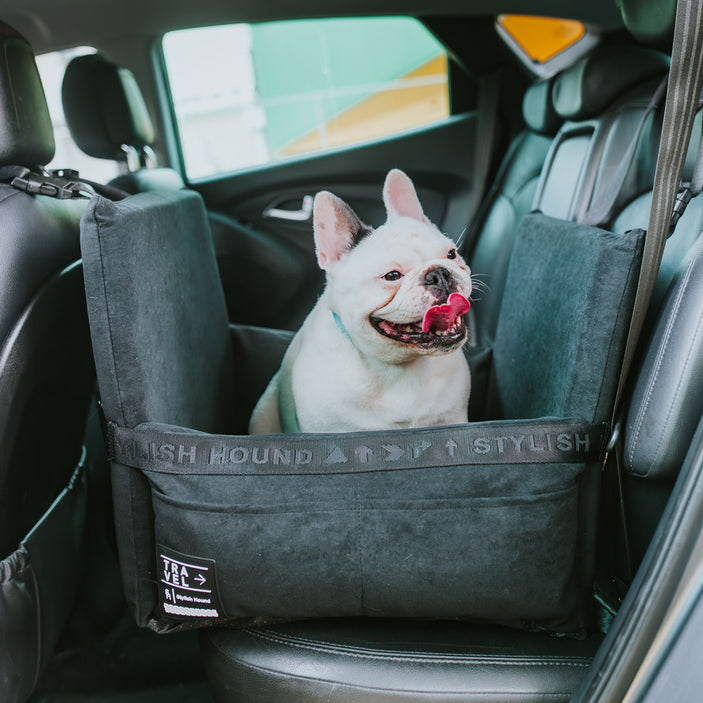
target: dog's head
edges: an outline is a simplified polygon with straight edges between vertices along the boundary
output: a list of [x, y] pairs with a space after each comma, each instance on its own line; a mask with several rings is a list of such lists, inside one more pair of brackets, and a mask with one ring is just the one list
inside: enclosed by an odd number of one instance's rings
[[414, 356], [453, 351], [461, 347], [468, 333], [462, 317], [468, 310], [472, 287], [470, 270], [458, 252], [455, 243], [439, 231], [424, 214], [412, 182], [402, 171], [394, 169], [387, 175], [383, 190], [383, 198], [387, 213], [387, 222], [375, 230], [364, 224], [344, 201], [326, 191], [318, 193], [314, 201], [313, 224], [318, 263], [327, 275], [327, 291], [332, 309], [353, 342], [363, 353], [384, 361], [397, 363], [409, 360]]

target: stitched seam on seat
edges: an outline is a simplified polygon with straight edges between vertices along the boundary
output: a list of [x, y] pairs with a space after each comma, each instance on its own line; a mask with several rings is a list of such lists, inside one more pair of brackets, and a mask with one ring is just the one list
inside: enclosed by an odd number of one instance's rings
[[356, 658], [427, 663], [465, 663], [470, 662], [505, 666], [509, 665], [532, 666], [567, 666], [588, 667], [591, 663], [591, 659], [587, 657], [560, 657], [556, 655], [553, 659], [516, 655], [505, 657], [495, 658], [478, 655], [445, 655], [427, 656], [427, 653], [404, 652], [382, 654], [364, 652], [350, 648], [339, 648], [310, 640], [277, 637], [249, 629], [244, 629], [246, 633], [253, 637], [274, 643], [322, 653], [342, 654]]
[[[265, 673], [280, 679], [291, 679], [301, 681], [309, 681], [325, 683], [338, 688], [343, 688], [361, 691], [383, 691], [395, 693], [398, 689], [355, 685], [351, 683], [311, 676], [306, 676], [278, 670], [254, 664], [232, 656], [216, 643], [210, 640], [210, 644], [230, 663], [233, 661], [242, 668], [259, 673]], [[467, 695], [476, 696], [490, 696], [493, 701], [499, 693], [502, 700], [514, 699], [519, 700], [525, 700], [527, 696], [532, 701], [538, 696], [540, 700], [555, 698], [563, 699], [564, 696], [572, 696], [572, 691], [552, 692], [540, 692], [528, 690], [522, 691], [499, 691], [494, 690], [488, 691], [451, 691], [446, 689], [430, 691], [426, 689], [407, 689], [400, 692], [412, 694], [417, 693], [425, 694], [429, 693], [460, 698], [464, 700]]]
[[645, 471], [637, 472], [634, 468], [634, 455], [637, 442], [638, 443], [645, 417], [648, 411], [655, 388], [671, 338], [673, 328], [676, 321], [683, 297], [688, 285], [695, 260], [692, 260], [687, 270], [682, 284], [675, 301], [674, 309], [667, 324], [664, 336], [664, 341], [657, 355], [654, 373], [647, 386], [644, 401], [638, 415], [635, 426], [635, 432], [628, 455], [630, 470], [637, 475], [645, 477], [649, 474], [653, 461]]
[[21, 191], [12, 188], [10, 193], [9, 191], [4, 197], [0, 197], [0, 203], [4, 202], [10, 198], [14, 196], [15, 196], [19, 195]]
[[[683, 382], [686, 370], [688, 369], [695, 344], [691, 344], [683, 364], [683, 368], [673, 395], [666, 418], [663, 424], [663, 428], [668, 428]], [[652, 465], [655, 464], [661, 455], [664, 442], [664, 432], [662, 431], [656, 447]], [[703, 316], [699, 316], [698, 323], [692, 337], [694, 340], [699, 334], [703, 320]]]

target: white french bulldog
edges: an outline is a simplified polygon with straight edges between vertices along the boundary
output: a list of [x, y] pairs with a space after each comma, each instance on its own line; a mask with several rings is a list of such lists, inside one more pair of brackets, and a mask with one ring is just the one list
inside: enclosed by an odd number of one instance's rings
[[469, 310], [472, 285], [470, 269], [456, 250], [456, 244], [437, 229], [424, 214], [411, 179], [396, 168], [386, 176], [383, 195], [388, 221], [376, 230], [364, 225], [345, 202], [325, 190], [314, 197], [313, 226], [318, 264], [326, 273], [327, 287], [288, 348], [282, 364], [253, 411], [249, 429], [252, 434], [288, 432], [340, 432], [410, 428], [465, 423], [470, 389], [470, 371], [461, 349], [468, 335], [462, 316]]

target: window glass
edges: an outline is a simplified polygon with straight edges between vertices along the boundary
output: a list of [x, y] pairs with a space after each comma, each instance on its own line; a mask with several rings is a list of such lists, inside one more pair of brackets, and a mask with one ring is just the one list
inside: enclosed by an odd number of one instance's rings
[[56, 145], [55, 158], [48, 164], [44, 164], [49, 168], [70, 168], [78, 171], [84, 178], [105, 183], [119, 174], [119, 165], [116, 161], [94, 158], [87, 155], [78, 148], [72, 138], [64, 116], [61, 97], [61, 88], [66, 67], [75, 56], [96, 53], [91, 47], [78, 47], [70, 49], [43, 54], [36, 57], [36, 61], [46, 97], [53, 126]]
[[187, 176], [193, 178], [260, 165], [322, 150], [342, 147], [411, 129], [446, 118], [449, 114], [447, 56], [441, 45], [419, 22], [408, 18], [364, 18], [291, 21], [233, 25], [175, 31], [164, 35], [163, 48]]

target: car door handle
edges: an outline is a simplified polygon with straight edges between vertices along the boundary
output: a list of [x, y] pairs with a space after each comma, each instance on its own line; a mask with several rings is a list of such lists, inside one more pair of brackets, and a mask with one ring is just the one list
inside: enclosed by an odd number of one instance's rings
[[301, 208], [298, 210], [290, 210], [277, 207], [273, 204], [266, 208], [263, 213], [263, 217], [277, 219], [286, 221], [303, 222], [310, 220], [312, 218], [313, 204], [313, 196], [309, 195], [305, 195], [302, 200]]

